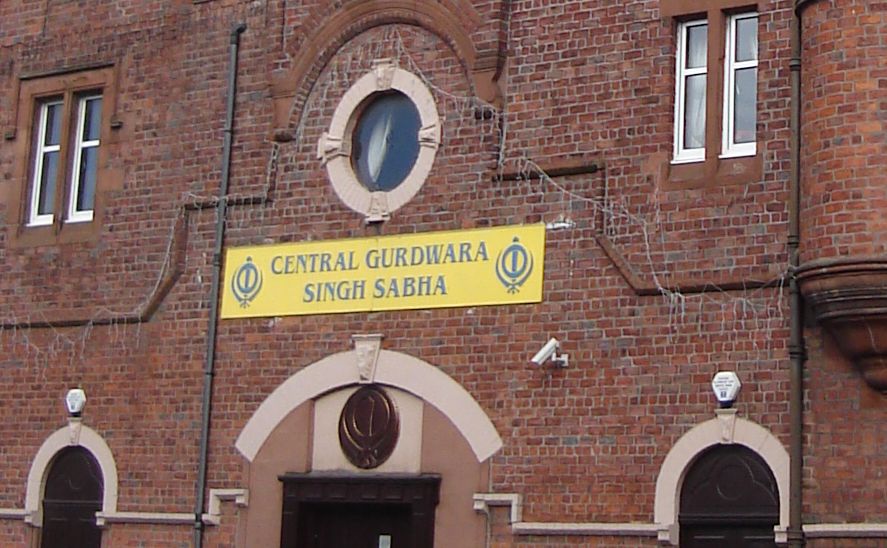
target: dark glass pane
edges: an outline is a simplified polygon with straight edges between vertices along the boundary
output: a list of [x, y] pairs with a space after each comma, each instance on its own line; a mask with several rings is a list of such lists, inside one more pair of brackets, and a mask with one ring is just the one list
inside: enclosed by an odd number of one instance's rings
[[420, 126], [420, 119], [418, 111], [412, 101], [405, 94], [394, 92], [378, 96], [361, 114], [352, 139], [352, 163], [359, 181], [370, 191], [388, 191], [397, 187], [406, 177], [413, 168], [419, 152], [418, 133]]
[[62, 105], [59, 103], [51, 103], [46, 105], [46, 111], [45, 126], [46, 130], [44, 140], [44, 145], [49, 146], [60, 144], [62, 112]]
[[86, 100], [84, 105], [85, 111], [82, 141], [89, 141], [98, 140], [100, 135], [100, 128], [101, 110], [102, 100], [100, 98]]
[[44, 153], [42, 167], [40, 185], [40, 193], [38, 197], [38, 204], [37, 213], [41, 215], [53, 213], [56, 183], [58, 171], [59, 154], [57, 151]]
[[703, 148], [705, 143], [705, 119], [706, 75], [702, 74], [688, 77], [686, 79], [684, 114], [684, 148], [688, 149], [697, 148]]
[[753, 60], [757, 58], [757, 17], [738, 19], [736, 23], [736, 37], [735, 60], [739, 62]]
[[77, 196], [76, 211], [88, 211], [94, 209], [94, 200], [99, 147], [90, 147], [82, 149], [79, 178], [79, 186]]
[[735, 72], [735, 94], [734, 117], [734, 143], [740, 143], [755, 142], [756, 118], [756, 68], [740, 69]]
[[686, 52], [686, 68], [697, 68], [706, 66], [707, 52], [707, 24], [701, 24], [687, 27]]

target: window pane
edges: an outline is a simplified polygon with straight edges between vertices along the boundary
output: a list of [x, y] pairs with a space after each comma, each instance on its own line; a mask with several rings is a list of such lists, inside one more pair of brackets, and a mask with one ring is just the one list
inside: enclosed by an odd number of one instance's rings
[[686, 77], [686, 83], [684, 113], [685, 113], [684, 126], [684, 149], [695, 148], [703, 148], [705, 139], [705, 110], [706, 78], [705, 74]]
[[54, 209], [55, 189], [58, 171], [59, 152], [56, 151], [44, 153], [41, 169], [40, 194], [38, 197], [38, 205], [37, 212], [39, 215], [52, 214]]
[[58, 103], [46, 104], [46, 116], [45, 125], [46, 131], [44, 141], [44, 146], [58, 145], [60, 143], [62, 110], [62, 105]]
[[746, 18], [738, 19], [736, 23], [736, 45], [735, 58], [737, 62], [748, 61], [757, 59], [757, 17]]
[[756, 68], [748, 68], [735, 71], [734, 137], [734, 143], [755, 142], [756, 116]]
[[90, 147], [82, 150], [79, 178], [79, 185], [77, 196], [76, 211], [89, 211], [94, 209], [94, 200], [99, 147]]
[[98, 140], [100, 135], [100, 129], [101, 107], [102, 102], [101, 98], [96, 98], [85, 101], [85, 111], [83, 132], [82, 141], [91, 141]]
[[701, 24], [687, 27], [686, 54], [686, 68], [697, 68], [706, 66], [707, 52], [707, 24]]
[[352, 139], [352, 161], [358, 180], [370, 191], [389, 191], [401, 184], [413, 168], [419, 153], [418, 133], [420, 126], [420, 119], [418, 111], [410, 98], [399, 91], [378, 96], [361, 114]]

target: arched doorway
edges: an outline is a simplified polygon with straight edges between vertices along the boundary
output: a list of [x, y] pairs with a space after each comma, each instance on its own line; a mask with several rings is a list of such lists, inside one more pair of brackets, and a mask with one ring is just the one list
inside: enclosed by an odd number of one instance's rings
[[[484, 516], [475, 511], [473, 494], [488, 490], [490, 459], [503, 445], [492, 421], [467, 390], [435, 366], [406, 354], [385, 350], [366, 352], [357, 349], [328, 356], [296, 372], [267, 396], [242, 431], [235, 445], [248, 462], [250, 504], [243, 514], [246, 546], [314, 546], [313, 539], [320, 540], [319, 546], [364, 546], [397, 548], [403, 535], [414, 540], [403, 546], [477, 547], [485, 544]], [[342, 418], [351, 397], [367, 386], [375, 386], [391, 396], [400, 419], [398, 440], [389, 458], [377, 468], [363, 469], [349, 459], [341, 437]]]
[[40, 548], [101, 548], [101, 530], [96, 523], [96, 512], [101, 511], [104, 487], [101, 471], [98, 463], [89, 451], [79, 446], [74, 446], [62, 450], [56, 456], [51, 465], [46, 478], [43, 500], [43, 529]]
[[687, 548], [704, 547], [733, 548], [752, 548], [775, 547], [774, 527], [779, 523], [779, 498], [777, 485], [773, 474], [763, 459], [747, 447], [737, 444], [718, 444], [702, 453], [690, 468], [685, 477], [680, 497], [680, 546]]

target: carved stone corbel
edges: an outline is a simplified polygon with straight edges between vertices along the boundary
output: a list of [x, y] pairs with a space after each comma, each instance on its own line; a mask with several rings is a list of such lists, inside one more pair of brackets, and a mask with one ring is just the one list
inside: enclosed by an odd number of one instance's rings
[[716, 415], [720, 428], [720, 442], [726, 444], [730, 444], [734, 443], [734, 436], [737, 410], [734, 408], [727, 408], [725, 409], [716, 409]]
[[357, 359], [356, 367], [357, 366], [359, 382], [362, 384], [370, 384], [374, 382], [375, 374], [381, 347], [381, 342], [384, 336], [380, 334], [355, 334], [351, 336], [355, 347]]
[[887, 393], [887, 257], [851, 257], [813, 261], [804, 264], [796, 272], [801, 293], [810, 305], [817, 322], [829, 332], [844, 356], [852, 362], [868, 385], [879, 392]]
[[68, 419], [69, 433], [70, 437], [69, 438], [71, 446], [79, 446], [79, 441], [80, 435], [82, 428], [82, 417], [69, 417]]
[[394, 60], [390, 58], [385, 58], [381, 59], [373, 60], [372, 69], [376, 77], [376, 88], [381, 91], [387, 90], [391, 88], [396, 66], [397, 66]]
[[317, 158], [321, 160], [324, 165], [334, 158], [341, 156], [349, 157], [349, 144], [340, 137], [330, 135], [324, 132], [318, 141], [317, 152]]
[[374, 223], [386, 221], [390, 218], [390, 211], [388, 205], [388, 194], [385, 192], [378, 191], [370, 193], [370, 204], [365, 216], [365, 223]]

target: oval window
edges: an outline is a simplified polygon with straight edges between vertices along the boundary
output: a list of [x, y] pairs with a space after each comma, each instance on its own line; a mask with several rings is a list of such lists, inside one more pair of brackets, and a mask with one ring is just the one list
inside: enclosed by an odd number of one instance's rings
[[335, 109], [327, 132], [323, 133], [318, 142], [317, 156], [324, 164], [335, 193], [346, 206], [365, 215], [366, 222], [381, 222], [390, 218], [390, 213], [405, 205], [422, 187], [430, 173], [441, 138], [440, 121], [433, 96], [423, 80], [411, 73], [399, 68], [389, 58], [374, 61], [372, 70], [360, 77], [346, 92]]
[[419, 145], [418, 134], [421, 124], [419, 112], [412, 100], [401, 92], [394, 91], [374, 95], [359, 116], [352, 138], [352, 166], [359, 182], [370, 191], [390, 191], [399, 186], [411, 172], [419, 154]]

